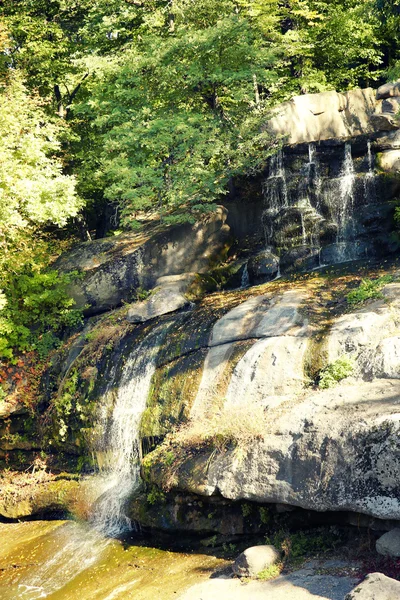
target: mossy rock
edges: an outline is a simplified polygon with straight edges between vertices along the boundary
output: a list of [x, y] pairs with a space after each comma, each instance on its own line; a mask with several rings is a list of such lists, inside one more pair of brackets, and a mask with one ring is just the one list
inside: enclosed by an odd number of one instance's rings
[[13, 485], [3, 486], [0, 502], [0, 516], [7, 519], [17, 519], [26, 518], [39, 515], [45, 515], [54, 512], [70, 512], [77, 500], [80, 487], [79, 481], [68, 479], [61, 479], [23, 486]]

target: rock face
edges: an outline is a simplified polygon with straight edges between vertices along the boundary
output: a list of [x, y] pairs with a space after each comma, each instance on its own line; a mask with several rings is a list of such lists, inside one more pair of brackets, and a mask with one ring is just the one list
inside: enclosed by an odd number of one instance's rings
[[274, 546], [270, 545], [262, 545], [258, 546], [254, 546], [247, 549], [238, 556], [232, 567], [234, 574], [240, 577], [256, 577], [260, 572], [274, 564], [279, 560], [280, 554]]
[[[322, 347], [326, 362], [332, 364], [339, 358], [347, 357], [354, 366], [352, 377], [327, 390], [306, 390], [306, 364], [317, 350], [313, 345], [314, 327], [308, 324], [306, 297], [301, 289], [288, 291], [274, 298], [260, 296], [252, 298], [228, 312], [212, 328], [203, 374], [191, 411], [194, 422], [208, 418], [215, 406], [222, 406], [227, 416], [231, 413], [258, 415], [257, 406], [264, 408], [265, 423], [259, 422], [259, 436], [237, 452], [229, 447], [210, 456], [207, 450], [189, 457], [182, 456], [174, 473], [176, 488], [207, 496], [218, 494], [231, 500], [250, 500], [262, 503], [282, 503], [319, 511], [348, 510], [384, 519], [400, 519], [400, 453], [398, 448], [400, 387], [400, 359], [397, 336], [393, 335], [400, 324], [399, 284], [393, 283], [384, 288], [384, 298], [336, 319]], [[149, 454], [150, 480], [163, 487], [163, 455], [155, 453], [153, 464]], [[230, 369], [236, 340], [250, 340]]]
[[71, 510], [77, 499], [80, 487], [78, 481], [65, 480], [61, 479], [56, 481], [50, 481], [42, 483], [36, 483], [32, 486], [24, 486], [17, 487], [11, 492], [6, 489], [1, 489], [0, 510], [0, 516], [3, 518], [16, 520], [38, 515], [48, 514], [52, 512], [66, 513]]
[[[226, 224], [226, 209], [219, 208], [216, 212], [194, 225], [186, 224], [163, 229], [159, 226], [139, 234], [122, 234], [113, 238], [100, 239], [82, 244], [60, 258], [55, 264], [55, 268], [65, 272], [78, 270], [84, 277], [71, 286], [70, 293], [79, 308], [85, 307], [88, 315], [100, 313], [118, 306], [123, 302], [133, 301], [138, 292], [153, 289], [161, 278], [176, 276], [205, 271], [209, 266], [210, 261], [218, 256], [229, 244], [229, 228]], [[146, 309], [142, 308], [146, 316]]]
[[289, 144], [306, 143], [330, 139], [346, 139], [356, 136], [375, 133], [376, 131], [396, 129], [398, 125], [392, 110], [388, 110], [388, 103], [384, 100], [398, 95], [399, 83], [383, 86], [376, 92], [372, 88], [352, 90], [346, 93], [340, 93], [332, 91], [295, 97], [290, 101], [279, 106], [271, 120], [267, 123], [266, 128], [275, 135], [280, 136]]
[[388, 556], [396, 558], [400, 557], [400, 529], [396, 528], [381, 536], [376, 543], [376, 549], [378, 553], [384, 556]]
[[346, 596], [345, 600], [394, 600], [400, 597], [400, 582], [397, 581], [386, 576], [381, 573], [372, 573], [367, 576], [364, 581], [355, 588], [348, 594]]

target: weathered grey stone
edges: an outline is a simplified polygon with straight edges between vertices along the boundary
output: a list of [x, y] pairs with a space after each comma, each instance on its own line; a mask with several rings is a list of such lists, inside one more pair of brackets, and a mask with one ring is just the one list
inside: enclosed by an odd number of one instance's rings
[[134, 303], [130, 308], [127, 315], [127, 320], [132, 323], [144, 322], [162, 315], [176, 311], [188, 305], [188, 301], [183, 293], [187, 288], [194, 275], [189, 275], [166, 277], [160, 278], [156, 283], [157, 287], [145, 301]]
[[377, 130], [376, 126], [371, 120], [372, 114], [380, 107], [376, 99], [375, 91], [371, 88], [365, 89], [356, 89], [343, 94], [332, 91], [315, 94], [308, 94], [294, 97], [291, 101], [282, 104], [278, 106], [272, 118], [266, 125], [266, 129], [272, 133], [283, 137], [288, 144], [306, 143], [334, 138], [343, 139], [358, 135], [369, 134]]
[[95, 314], [119, 306], [123, 301], [130, 302], [138, 289], [149, 290], [154, 288], [161, 277], [206, 271], [209, 267], [210, 259], [215, 258], [228, 245], [229, 235], [229, 227], [225, 224], [227, 211], [222, 207], [194, 225], [186, 224], [163, 228], [159, 225], [140, 234], [125, 234], [82, 244], [56, 261], [55, 268], [65, 272], [77, 270], [83, 274], [83, 278], [70, 286], [69, 291], [78, 308], [86, 307], [86, 314]]
[[240, 403], [246, 403], [249, 407], [254, 403], [259, 404], [269, 409], [289, 399], [299, 392], [305, 384], [306, 378], [304, 372], [304, 359], [308, 345], [308, 338], [299, 336], [282, 335], [277, 337], [270, 337], [257, 341], [246, 353], [238, 363], [232, 375], [226, 394], [225, 407], [234, 406]]
[[274, 278], [277, 275], [279, 266], [279, 258], [271, 252], [266, 250], [260, 252], [256, 255], [251, 257], [250, 258], [247, 264], [249, 277], [251, 282], [267, 281]]
[[377, 100], [400, 96], [400, 80], [395, 82], [389, 82], [379, 87], [376, 93]]
[[297, 291], [287, 291], [282, 296], [273, 299], [263, 296], [251, 298], [230, 311], [225, 315], [214, 325], [209, 342], [210, 347], [242, 339], [273, 337], [283, 335], [301, 336], [306, 334], [307, 320], [300, 311], [301, 305], [305, 303], [306, 295]]
[[[190, 480], [190, 492], [208, 496], [220, 494], [225, 498], [233, 500], [249, 500], [265, 503], [282, 503], [319, 511], [337, 510], [358, 512], [382, 519], [400, 519], [400, 448], [398, 442], [400, 431], [399, 407], [400, 395], [400, 380], [379, 379], [372, 382], [357, 382], [357, 385], [340, 383], [332, 389], [311, 392], [288, 403], [282, 403], [265, 411], [264, 437], [241, 449], [239, 454], [232, 449], [213, 456], [209, 463], [205, 454], [185, 460], [176, 471], [176, 487], [184, 491]], [[160, 465], [154, 464], [152, 480], [162, 485], [163, 464], [161, 459]], [[249, 408], [244, 398], [243, 407]]]
[[[249, 581], [244, 585], [236, 578], [221, 577], [209, 579], [205, 582], [191, 586], [178, 600], [329, 600], [343, 600], [346, 594], [353, 588], [358, 580], [353, 576], [341, 576], [330, 574], [329, 567], [325, 568], [325, 562], [318, 562], [314, 565], [308, 563], [301, 569], [286, 575], [282, 575], [270, 581]], [[348, 562], [340, 568], [350, 567]]]
[[258, 546], [254, 546], [247, 549], [237, 557], [232, 567], [233, 571], [237, 576], [244, 577], [255, 577], [262, 571], [277, 562], [281, 556], [279, 552], [273, 545], [262, 545]]
[[381, 536], [376, 543], [376, 549], [378, 553], [384, 556], [388, 556], [396, 558], [400, 557], [400, 528], [395, 528]]
[[396, 173], [400, 171], [400, 150], [395, 149], [393, 150], [386, 150], [380, 154], [379, 159], [379, 166], [382, 170], [387, 172]]
[[377, 112], [370, 116], [372, 117], [370, 119], [371, 124], [376, 131], [389, 131], [398, 129], [398, 124], [399, 126], [398, 120], [394, 113], [390, 112], [382, 113], [384, 112]]
[[280, 264], [282, 273], [286, 274], [303, 271], [309, 271], [319, 266], [319, 254], [320, 248], [304, 245], [302, 245], [291, 249], [282, 256]]
[[400, 582], [388, 577], [381, 573], [378, 572], [367, 575], [363, 582], [355, 587], [350, 593], [346, 595], [345, 600], [397, 600], [400, 596]]
[[399, 112], [400, 106], [400, 96], [383, 100], [382, 105], [382, 113], [389, 113], [396, 114]]

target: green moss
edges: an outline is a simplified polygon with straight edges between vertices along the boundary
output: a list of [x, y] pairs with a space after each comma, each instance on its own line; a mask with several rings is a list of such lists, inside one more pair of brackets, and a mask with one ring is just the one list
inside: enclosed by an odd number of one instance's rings
[[206, 350], [199, 350], [198, 352], [179, 358], [172, 363], [158, 369], [154, 377], [146, 408], [142, 416], [140, 430], [140, 437], [155, 437], [164, 435], [181, 423], [187, 421], [201, 378]]

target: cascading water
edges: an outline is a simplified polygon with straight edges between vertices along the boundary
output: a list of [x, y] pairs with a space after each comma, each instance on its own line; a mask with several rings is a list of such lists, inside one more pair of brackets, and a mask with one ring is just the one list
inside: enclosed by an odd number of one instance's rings
[[119, 383], [114, 407], [110, 423], [104, 424], [105, 434], [100, 450], [102, 455], [102, 463], [100, 477], [105, 490], [100, 499], [95, 505], [91, 521], [97, 530], [108, 536], [116, 536], [131, 528], [131, 522], [124, 512], [125, 505], [128, 498], [140, 483], [139, 470], [140, 449], [139, 445], [139, 428], [141, 416], [146, 406], [147, 397], [150, 389], [151, 380], [156, 368], [156, 359], [160, 345], [166, 334], [167, 327], [163, 324], [152, 330], [135, 348], [126, 361]]
[[247, 261], [244, 267], [241, 278], [241, 289], [246, 289], [250, 284], [248, 268], [248, 266]]
[[336, 242], [331, 249], [330, 263], [338, 263], [356, 260], [358, 252], [356, 241], [356, 234], [354, 216], [355, 186], [356, 177], [353, 163], [351, 147], [351, 143], [346, 143], [344, 149], [344, 155], [342, 165], [336, 185], [334, 189], [331, 204], [336, 207], [335, 214], [335, 218], [337, 226]]
[[364, 178], [364, 192], [366, 200], [368, 204], [372, 203], [376, 201], [376, 178], [374, 170], [373, 159], [371, 148], [371, 143], [368, 139], [367, 146], [367, 158], [368, 170]]
[[269, 164], [269, 172], [268, 177], [263, 184], [263, 193], [265, 210], [262, 217], [264, 228], [265, 237], [267, 245], [271, 244], [274, 231], [274, 219], [280, 212], [284, 208], [288, 208], [288, 193], [284, 163], [283, 150], [279, 150], [275, 155], [271, 156]]
[[298, 196], [299, 200], [308, 199], [315, 207], [318, 210], [321, 200], [322, 179], [321, 179], [319, 163], [315, 144], [311, 142], [308, 146], [308, 161], [301, 170], [301, 176], [298, 187]]
[[344, 158], [341, 171], [339, 177], [339, 191], [337, 213], [336, 215], [338, 228], [337, 233], [337, 242], [345, 242], [354, 237], [354, 221], [353, 217], [354, 203], [354, 196], [355, 174], [350, 143], [345, 143]]

